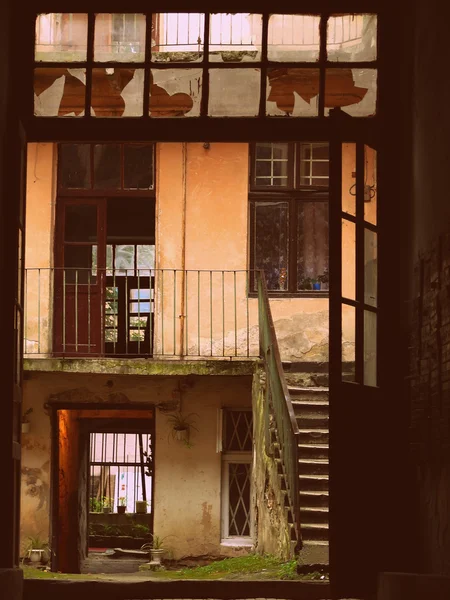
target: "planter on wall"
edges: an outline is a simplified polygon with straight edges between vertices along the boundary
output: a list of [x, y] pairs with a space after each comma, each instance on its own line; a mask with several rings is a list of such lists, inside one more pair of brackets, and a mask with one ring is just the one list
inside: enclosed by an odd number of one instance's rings
[[163, 554], [165, 553], [165, 549], [151, 549], [150, 551], [151, 557], [151, 561], [156, 563], [161, 564]]
[[174, 430], [175, 436], [175, 438], [179, 441], [187, 442], [189, 437], [189, 430], [187, 429], [176, 429]]
[[126, 506], [117, 506], [117, 510], [118, 514], [124, 514], [126, 511]]
[[136, 501], [135, 504], [135, 512], [138, 514], [147, 513], [147, 502], [145, 501]]
[[30, 423], [28, 422], [22, 422], [21, 427], [22, 434], [23, 433], [29, 433], [30, 429]]
[[29, 556], [30, 562], [37, 564], [39, 564], [42, 562], [44, 550], [42, 549], [31, 549], [29, 552]]

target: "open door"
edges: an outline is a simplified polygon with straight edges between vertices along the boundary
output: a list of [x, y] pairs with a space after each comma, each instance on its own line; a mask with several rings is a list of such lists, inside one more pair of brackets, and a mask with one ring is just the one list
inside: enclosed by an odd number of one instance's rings
[[[374, 144], [365, 139], [349, 140], [342, 137], [331, 144], [330, 258], [330, 560], [333, 597], [364, 597], [374, 590], [384, 544], [388, 541], [382, 537], [383, 504], [377, 500], [381, 499], [383, 461], [379, 449], [383, 442], [383, 419], [387, 416], [380, 414], [379, 350], [380, 305], [378, 291], [378, 229], [377, 150]], [[339, 127], [340, 132], [345, 132], [345, 127]]]

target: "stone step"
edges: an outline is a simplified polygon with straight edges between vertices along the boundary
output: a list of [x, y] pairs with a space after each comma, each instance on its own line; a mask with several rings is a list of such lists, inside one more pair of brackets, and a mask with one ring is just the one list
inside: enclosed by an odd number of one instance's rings
[[328, 475], [329, 469], [329, 463], [327, 459], [310, 459], [300, 458], [298, 461], [298, 469], [300, 475], [310, 474], [317, 475]]
[[303, 415], [296, 415], [296, 418], [299, 429], [320, 429], [318, 430], [328, 429], [329, 421], [328, 415], [314, 415], [310, 416], [301, 414]]
[[329, 378], [328, 373], [318, 373], [292, 372], [285, 371], [284, 373], [286, 381], [288, 385], [297, 386], [311, 387], [324, 386], [328, 386], [329, 382]]
[[325, 386], [312, 386], [308, 387], [302, 386], [296, 386], [288, 385], [288, 389], [292, 397], [300, 396], [305, 397], [305, 399], [317, 400], [321, 400], [328, 401], [329, 388]]
[[329, 565], [329, 546], [328, 541], [323, 540], [305, 541], [303, 539], [302, 547], [299, 553], [297, 561], [299, 566], [312, 565]]
[[329, 496], [328, 491], [322, 490], [318, 491], [300, 490], [300, 506], [317, 507], [321, 507], [328, 508], [329, 504]]
[[329, 432], [328, 428], [314, 429], [309, 428], [305, 427], [300, 427], [299, 442], [303, 444], [325, 444], [329, 442]]
[[329, 513], [327, 507], [311, 507], [301, 507], [300, 512], [300, 519], [301, 523], [320, 524], [328, 525], [329, 519]]
[[329, 417], [329, 406], [327, 402], [321, 402], [298, 400], [291, 400], [294, 411], [297, 418], [325, 417]]
[[320, 475], [309, 473], [299, 474], [299, 489], [305, 492], [316, 491], [323, 491], [328, 492], [329, 486], [329, 478], [327, 474], [320, 474]]
[[299, 456], [300, 457], [315, 459], [328, 459], [329, 455], [329, 444], [298, 444]]
[[328, 524], [308, 523], [301, 523], [301, 529], [302, 539], [305, 541], [328, 541], [329, 537], [329, 531]]

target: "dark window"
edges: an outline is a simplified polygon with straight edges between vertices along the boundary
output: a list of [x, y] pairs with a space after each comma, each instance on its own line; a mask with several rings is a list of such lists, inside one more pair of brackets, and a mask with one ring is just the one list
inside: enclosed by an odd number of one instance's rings
[[104, 195], [105, 190], [109, 193], [120, 192], [122, 196], [125, 194], [154, 195], [154, 144], [148, 143], [113, 144], [66, 144], [59, 144], [58, 177], [59, 193], [65, 195]]
[[328, 144], [320, 142], [300, 142], [295, 144], [283, 143], [257, 143], [252, 146], [250, 178], [250, 243], [251, 251], [250, 260], [251, 268], [264, 270], [268, 289], [273, 294], [287, 294], [326, 293], [328, 289], [328, 203], [329, 163]]

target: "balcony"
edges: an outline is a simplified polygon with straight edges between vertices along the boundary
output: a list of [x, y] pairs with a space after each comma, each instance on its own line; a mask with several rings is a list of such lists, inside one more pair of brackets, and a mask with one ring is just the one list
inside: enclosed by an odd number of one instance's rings
[[256, 275], [250, 271], [210, 270], [145, 269], [132, 270], [119, 269], [102, 269], [94, 268], [28, 268], [25, 272], [24, 358], [143, 358], [183, 360], [208, 359], [256, 359], [259, 355], [258, 299], [248, 296], [249, 278]]

